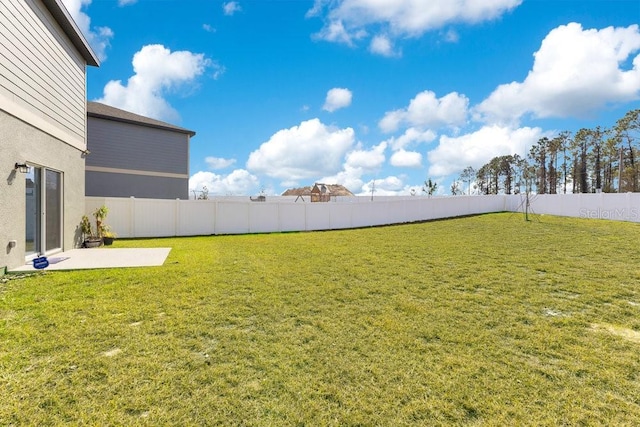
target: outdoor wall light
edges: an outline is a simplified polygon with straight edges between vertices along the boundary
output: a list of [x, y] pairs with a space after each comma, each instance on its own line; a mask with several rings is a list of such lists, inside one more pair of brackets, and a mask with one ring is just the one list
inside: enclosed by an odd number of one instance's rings
[[28, 173], [30, 169], [28, 165], [25, 163], [17, 163], [16, 161], [14, 168], [15, 170], [19, 170], [19, 172], [24, 173]]

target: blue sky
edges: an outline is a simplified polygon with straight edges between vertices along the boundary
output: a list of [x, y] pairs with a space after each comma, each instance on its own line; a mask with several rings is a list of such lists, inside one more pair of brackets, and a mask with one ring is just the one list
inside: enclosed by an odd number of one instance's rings
[[343, 184], [356, 194], [369, 194], [374, 180], [376, 195], [405, 195], [420, 189], [427, 177], [437, 181], [444, 195], [465, 166], [479, 167], [497, 155], [524, 153], [541, 137], [598, 125], [610, 127], [630, 109], [640, 108], [640, 2], [636, 0], [292, 0], [62, 0], [102, 60], [100, 68], [88, 68], [88, 98], [195, 130], [190, 149], [190, 188], [198, 191], [206, 184], [211, 195], [279, 194], [288, 188], [322, 182]]

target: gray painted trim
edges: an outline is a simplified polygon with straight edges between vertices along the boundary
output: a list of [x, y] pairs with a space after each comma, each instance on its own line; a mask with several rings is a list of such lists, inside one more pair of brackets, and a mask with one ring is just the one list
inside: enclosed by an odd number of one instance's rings
[[96, 172], [113, 173], [133, 175], [148, 176], [160, 177], [173, 178], [189, 178], [189, 174], [184, 174], [168, 173], [148, 171], [123, 169], [104, 167], [94, 166], [90, 166], [86, 165], [85, 168], [86, 171]]
[[46, 118], [38, 115], [31, 110], [19, 104], [13, 99], [3, 93], [2, 87], [0, 87], [0, 111], [3, 111], [26, 123], [31, 125], [56, 138], [78, 149], [81, 147], [86, 148], [86, 140], [54, 124]]

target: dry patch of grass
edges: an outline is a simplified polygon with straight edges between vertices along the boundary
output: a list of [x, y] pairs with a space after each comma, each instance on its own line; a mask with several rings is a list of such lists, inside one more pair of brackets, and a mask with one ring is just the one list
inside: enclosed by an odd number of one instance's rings
[[607, 332], [613, 335], [630, 341], [635, 343], [640, 344], [640, 332], [627, 328], [621, 327], [616, 325], [600, 324], [594, 324], [590, 327], [595, 331], [600, 331]]
[[639, 352], [640, 310], [640, 226], [636, 224], [550, 217], [525, 223], [520, 215], [496, 214], [419, 224], [327, 232], [118, 241], [116, 247], [173, 247], [164, 267], [50, 273], [0, 282], [0, 425], [90, 424], [99, 425], [447, 425], [455, 424], [524, 425], [592, 424], [633, 425], [640, 419], [640, 363]]

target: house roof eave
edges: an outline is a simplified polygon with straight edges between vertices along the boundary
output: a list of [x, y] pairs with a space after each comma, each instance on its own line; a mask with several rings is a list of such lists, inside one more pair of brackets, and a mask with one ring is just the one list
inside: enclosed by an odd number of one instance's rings
[[125, 123], [129, 123], [153, 128], [165, 130], [182, 133], [188, 135], [190, 138], [196, 135], [196, 132], [154, 119], [133, 113], [104, 104], [92, 101], [87, 101], [87, 116], [97, 118]]
[[100, 64], [97, 56], [82, 33], [64, 5], [61, 0], [42, 0], [43, 3], [71, 41], [74, 46], [82, 56], [88, 65], [99, 67]]

